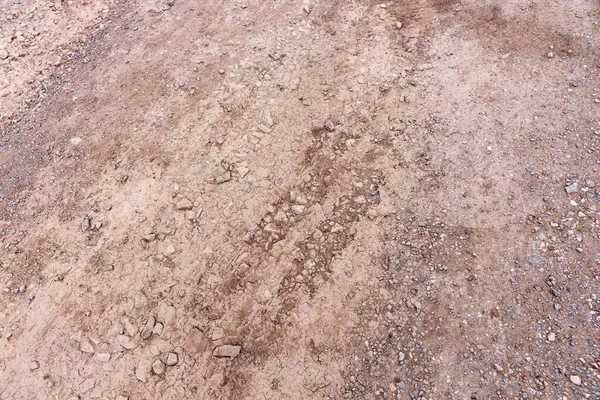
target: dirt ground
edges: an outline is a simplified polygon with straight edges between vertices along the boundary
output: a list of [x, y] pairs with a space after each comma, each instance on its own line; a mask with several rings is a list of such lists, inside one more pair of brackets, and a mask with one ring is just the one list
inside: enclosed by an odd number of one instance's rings
[[250, 0], [246, 1], [136, 0], [0, 0], [0, 399], [600, 399], [600, 164], [600, 2], [589, 0], [398, 0], [385, 2], [364, 0]]

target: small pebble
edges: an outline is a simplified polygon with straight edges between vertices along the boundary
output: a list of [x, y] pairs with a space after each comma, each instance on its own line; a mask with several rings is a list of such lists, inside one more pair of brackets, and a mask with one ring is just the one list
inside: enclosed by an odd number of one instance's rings
[[241, 350], [241, 346], [237, 345], [224, 345], [222, 346], [216, 347], [213, 352], [213, 356], [216, 357], [220, 358], [224, 357], [229, 358], [234, 358], [238, 356]]
[[224, 335], [224, 329], [221, 327], [218, 326], [214, 328], [212, 333], [212, 337], [211, 337], [213, 341], [220, 340]]
[[166, 363], [168, 366], [172, 366], [176, 365], [178, 361], [178, 357], [177, 353], [169, 353], [167, 357]]
[[155, 360], [152, 365], [152, 369], [155, 374], [157, 375], [161, 375], [164, 373], [165, 369], [165, 365], [159, 360]]
[[569, 185], [564, 188], [567, 193], [567, 194], [571, 194], [576, 192], [578, 191], [578, 187], [577, 183], [576, 183]]
[[90, 227], [90, 219], [87, 215], [83, 220], [81, 224], [81, 228], [82, 232], [86, 232]]
[[335, 127], [332, 121], [330, 120], [328, 120], [325, 125], [326, 130], [330, 132], [333, 132], [335, 128]]

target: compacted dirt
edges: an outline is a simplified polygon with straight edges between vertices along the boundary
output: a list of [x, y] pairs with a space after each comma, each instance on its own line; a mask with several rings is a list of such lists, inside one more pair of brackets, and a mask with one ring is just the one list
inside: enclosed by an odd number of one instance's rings
[[328, 0], [206, 1], [0, 0], [0, 399], [600, 399], [600, 209], [600, 79], [600, 3], [588, 0], [398, 0], [385, 2]]

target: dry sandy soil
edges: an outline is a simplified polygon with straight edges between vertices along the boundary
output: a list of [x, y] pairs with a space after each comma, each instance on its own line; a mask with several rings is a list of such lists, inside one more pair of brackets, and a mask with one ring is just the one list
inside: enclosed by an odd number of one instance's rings
[[600, 172], [600, 10], [599, 2], [588, 0], [402, 0], [388, 1], [296, 0], [200, 1], [0, 0], [0, 399], [600, 399]]

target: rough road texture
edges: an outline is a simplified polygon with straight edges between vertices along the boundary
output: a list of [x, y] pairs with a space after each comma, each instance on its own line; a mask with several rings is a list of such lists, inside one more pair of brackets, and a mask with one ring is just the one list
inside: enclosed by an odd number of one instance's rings
[[65, 2], [0, 0], [0, 113], [3, 117], [0, 135], [0, 399], [514, 399], [563, 399], [600, 398], [599, 356], [600, 262], [599, 224], [600, 174], [599, 4], [595, 1], [489, 0], [305, 1], [133, 1], [122, 4], [98, 0]]

